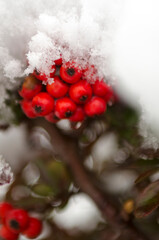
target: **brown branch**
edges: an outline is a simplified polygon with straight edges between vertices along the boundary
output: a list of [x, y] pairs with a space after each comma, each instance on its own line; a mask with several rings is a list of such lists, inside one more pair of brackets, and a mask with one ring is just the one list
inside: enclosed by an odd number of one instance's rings
[[131, 236], [136, 240], [148, 240], [149, 238], [142, 233], [130, 222], [125, 221], [122, 216], [119, 212], [117, 206], [110, 200], [110, 196], [102, 191], [95, 185], [87, 171], [82, 164], [82, 160], [80, 158], [77, 145], [74, 138], [73, 140], [67, 136], [66, 138], [55, 126], [48, 123], [46, 121], [40, 120], [38, 123], [36, 120], [36, 125], [39, 125], [47, 130], [50, 134], [53, 147], [53, 152], [59, 156], [61, 160], [63, 160], [68, 166], [71, 171], [75, 181], [83, 192], [84, 192], [90, 196], [96, 204], [100, 210], [102, 212], [103, 216], [116, 231], [119, 232], [119, 236], [122, 234], [126, 235]]
[[7, 130], [8, 129], [10, 125], [8, 124], [1, 124], [0, 126], [0, 130]]

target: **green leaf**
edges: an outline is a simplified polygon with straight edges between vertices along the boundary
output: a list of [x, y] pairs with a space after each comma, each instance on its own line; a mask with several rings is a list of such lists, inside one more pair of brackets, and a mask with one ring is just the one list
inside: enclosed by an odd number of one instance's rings
[[53, 196], [52, 188], [49, 186], [45, 184], [37, 184], [32, 187], [32, 191], [38, 195], [42, 196], [43, 197], [48, 197]]
[[136, 205], [135, 216], [138, 218], [142, 218], [148, 215], [159, 206], [159, 180], [157, 181], [152, 183], [147, 186], [144, 190], [139, 196], [137, 200]]
[[70, 185], [71, 181], [68, 171], [65, 165], [61, 162], [55, 161], [54, 159], [50, 158], [48, 162], [45, 161], [45, 162], [41, 159], [37, 159], [36, 163], [40, 171], [41, 177], [43, 182], [51, 187], [54, 197], [62, 193], [68, 192], [68, 189]]
[[115, 104], [109, 108], [108, 106], [108, 108], [105, 115], [106, 121], [108, 125], [109, 126], [115, 131], [118, 133], [119, 139], [121, 143], [124, 140], [128, 141], [131, 145], [136, 146], [137, 146], [140, 144], [141, 140], [141, 138], [138, 133], [138, 125], [139, 117], [138, 112], [131, 108], [121, 103], [116, 103], [118, 104]]
[[151, 159], [139, 159], [136, 161], [136, 165], [140, 167], [142, 167], [143, 170], [143, 166], [145, 168], [147, 168], [159, 165], [159, 159], [155, 158]]
[[159, 167], [157, 168], [155, 168], [142, 173], [135, 181], [136, 185], [137, 184], [141, 182], [146, 179], [153, 174], [159, 171]]
[[21, 99], [21, 97], [19, 95], [17, 90], [14, 91], [6, 90], [7, 95], [8, 93], [8, 97], [5, 101], [5, 104], [10, 108], [13, 113], [13, 119], [11, 120], [13, 124], [19, 125], [17, 124], [19, 124], [26, 119], [27, 119], [25, 115], [22, 110], [20, 105], [19, 102]]
[[51, 177], [54, 184], [59, 190], [61, 189], [65, 190], [63, 189], [68, 189], [68, 188], [70, 184], [70, 177], [66, 168], [64, 164], [60, 162], [54, 161], [50, 161], [47, 166], [47, 170], [50, 177]]

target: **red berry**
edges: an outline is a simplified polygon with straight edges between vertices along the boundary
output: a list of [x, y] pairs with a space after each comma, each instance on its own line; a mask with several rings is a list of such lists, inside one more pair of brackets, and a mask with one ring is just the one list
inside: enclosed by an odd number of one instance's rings
[[42, 224], [40, 220], [36, 218], [32, 217], [30, 217], [29, 220], [29, 224], [25, 231], [22, 233], [24, 235], [28, 238], [32, 239], [38, 237], [38, 236], [41, 232], [42, 228]]
[[52, 65], [52, 69], [50, 74], [48, 77], [46, 74], [38, 72], [37, 70], [34, 70], [33, 75], [38, 79], [42, 81], [47, 82], [48, 78], [53, 78], [55, 74], [56, 69], [55, 65]]
[[51, 84], [47, 84], [46, 89], [49, 94], [56, 98], [59, 98], [65, 96], [68, 90], [68, 86], [62, 81], [60, 79], [57, 75], [55, 78], [54, 76], [54, 82]]
[[92, 86], [93, 87], [93, 91], [95, 95], [103, 98], [107, 101], [109, 101], [113, 96], [113, 92], [111, 88], [112, 87], [109, 87], [102, 79], [101, 81], [97, 80]]
[[32, 106], [32, 101], [26, 100], [25, 99], [21, 101], [20, 104], [23, 111], [28, 118], [33, 118], [37, 117], [37, 114]]
[[19, 233], [27, 228], [27, 227], [29, 223], [29, 218], [28, 214], [25, 210], [21, 209], [14, 209], [10, 211], [6, 216], [6, 225], [10, 231], [14, 232], [15, 233]]
[[94, 96], [84, 107], [85, 112], [88, 116], [93, 117], [93, 116], [103, 114], [106, 110], [106, 103], [102, 98]]
[[60, 58], [54, 61], [56, 63], [54, 64], [58, 66], [62, 65], [62, 58]]
[[113, 102], [117, 100], [117, 98], [114, 93], [111, 87], [110, 86], [109, 90], [105, 96], [103, 97], [106, 102], [110, 101], [111, 99]]
[[60, 69], [60, 75], [62, 79], [66, 82], [71, 84], [76, 82], [81, 78], [82, 74], [82, 69], [74, 62], [68, 62], [64, 64], [63, 64]]
[[58, 99], [56, 102], [55, 109], [55, 113], [57, 117], [61, 119], [62, 118], [68, 118], [72, 116], [76, 110], [76, 105], [70, 98], [66, 97], [64, 98]]
[[92, 95], [92, 89], [90, 84], [85, 80], [83, 80], [79, 81], [80, 82], [74, 84], [70, 87], [69, 94], [72, 100], [79, 104], [83, 104], [89, 101]]
[[4, 225], [2, 227], [1, 225], [0, 232], [0, 239], [3, 240], [17, 240], [18, 238], [18, 234], [11, 231]]
[[42, 84], [37, 80], [38, 79], [34, 77], [36, 76], [30, 75], [27, 77], [26, 77], [24, 82], [22, 86], [22, 88], [19, 92], [20, 96], [28, 100], [31, 100], [36, 94], [40, 92], [42, 88]]
[[44, 116], [52, 112], [54, 108], [54, 100], [49, 94], [44, 92], [41, 92], [35, 96], [32, 101], [32, 105], [35, 111], [38, 116]]
[[54, 112], [52, 112], [47, 115], [45, 117], [46, 120], [52, 123], [54, 123], [58, 122], [59, 118], [56, 116]]
[[0, 202], [0, 223], [3, 223], [5, 219], [6, 215], [9, 211], [13, 209], [12, 205], [6, 202], [2, 202], [1, 204]]
[[85, 113], [82, 107], [78, 106], [74, 114], [70, 117], [70, 121], [75, 122], [79, 122], [80, 120], [80, 122], [84, 120], [85, 116]]

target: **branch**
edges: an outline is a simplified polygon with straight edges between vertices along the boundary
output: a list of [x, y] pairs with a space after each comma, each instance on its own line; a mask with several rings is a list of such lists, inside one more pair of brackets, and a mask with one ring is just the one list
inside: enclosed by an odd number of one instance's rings
[[73, 176], [76, 183], [80, 188], [80, 189], [91, 197], [98, 207], [102, 213], [104, 217], [109, 223], [119, 233], [118, 237], [122, 233], [127, 235], [132, 236], [132, 239], [139, 240], [148, 240], [149, 238], [142, 233], [130, 222], [125, 221], [122, 216], [119, 212], [117, 206], [110, 200], [110, 196], [107, 194], [102, 192], [92, 181], [88, 172], [82, 164], [82, 160], [79, 155], [78, 151], [78, 147], [74, 138], [73, 140], [67, 136], [67, 137], [62, 134], [55, 126], [46, 122], [47, 121], [40, 120], [38, 123], [36, 120], [36, 125], [39, 125], [48, 131], [50, 135], [54, 154], [57, 154], [60, 158], [62, 160], [67, 164]]

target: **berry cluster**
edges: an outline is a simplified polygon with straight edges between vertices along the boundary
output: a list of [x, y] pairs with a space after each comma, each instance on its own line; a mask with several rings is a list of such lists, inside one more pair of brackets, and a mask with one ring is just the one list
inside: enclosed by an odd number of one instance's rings
[[[52, 71], [48, 77], [43, 73], [39, 72], [36, 70], [26, 78], [19, 93], [23, 99], [21, 102], [21, 107], [24, 113], [30, 118], [40, 117], [44, 116], [47, 120], [55, 124], [58, 120], [67, 118], [71, 121], [75, 122], [82, 121], [87, 117], [92, 117], [103, 114], [106, 110], [107, 102], [113, 98], [113, 92], [111, 88], [101, 79], [96, 78], [94, 83], [90, 83], [90, 78], [95, 76], [96, 69], [92, 66], [83, 69], [74, 62], [67, 62], [63, 64], [61, 58], [55, 61], [55, 65], [52, 66]], [[50, 78], [55, 78], [51, 84], [48, 83]]]
[[35, 238], [40, 234], [42, 229], [42, 225], [41, 221], [36, 218], [29, 216], [27, 212], [26, 211], [22, 209], [15, 208], [14, 209], [12, 205], [6, 202], [2, 202], [1, 204], [0, 202], [0, 225], [1, 223], [0, 232], [0, 239], [7, 240], [17, 240], [20, 233], [31, 239]]

